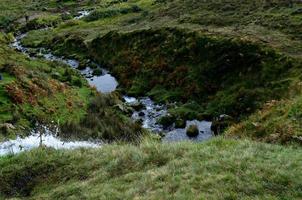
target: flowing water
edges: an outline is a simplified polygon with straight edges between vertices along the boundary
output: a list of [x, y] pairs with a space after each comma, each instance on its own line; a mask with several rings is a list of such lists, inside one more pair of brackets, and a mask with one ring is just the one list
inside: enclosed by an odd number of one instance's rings
[[[124, 96], [125, 102], [130, 106], [138, 103], [142, 105], [143, 109], [133, 112], [132, 119], [136, 121], [138, 120], [142, 122], [143, 127], [150, 130], [155, 133], [165, 133], [163, 141], [167, 142], [187, 140], [202, 141], [212, 137], [211, 126], [211, 122], [194, 120], [186, 122], [186, 128], [180, 129], [177, 129], [172, 126], [167, 129], [157, 123], [158, 119], [168, 114], [167, 113], [167, 106], [154, 103], [149, 97], [136, 98], [132, 97]], [[84, 70], [80, 70], [81, 74], [85, 77], [91, 86], [96, 87], [97, 90], [103, 93], [110, 93], [116, 90], [118, 83], [115, 77], [110, 74], [107, 70], [95, 63], [90, 63], [100, 68], [102, 72], [100, 76], [93, 75], [93, 71], [88, 63]], [[31, 49], [22, 46], [21, 41], [27, 34], [23, 34], [16, 37], [15, 41], [11, 45], [11, 47], [23, 53], [32, 59], [36, 59], [36, 57], [42, 57], [47, 60], [52, 61], [58, 61], [66, 64], [75, 69], [77, 69], [79, 65], [79, 61], [72, 59], [66, 59], [66, 58], [53, 55], [49, 49], [39, 48], [35, 49], [36, 53], [32, 53]], [[40, 132], [32, 132], [30, 136], [23, 138], [18, 137], [16, 140], [10, 140], [0, 144], [0, 155], [4, 155], [10, 153], [16, 153], [38, 147], [40, 144]], [[72, 149], [82, 147], [99, 147], [101, 143], [96, 143], [85, 141], [71, 141], [65, 142], [55, 136], [55, 134], [46, 128], [42, 143], [46, 146], [58, 149]], [[186, 129], [191, 125], [194, 124], [198, 126], [200, 133], [196, 138], [189, 138], [186, 134]], [[75, 19], [79, 19], [89, 15], [90, 12], [86, 11], [80, 11], [79, 14]]]
[[44, 146], [51, 147], [57, 149], [64, 149], [87, 148], [96, 148], [101, 146], [101, 143], [86, 141], [64, 141], [61, 139], [55, 136], [54, 131], [45, 126], [41, 126], [38, 130], [33, 130], [29, 136], [23, 138], [19, 137], [15, 139], [9, 140], [4, 142], [0, 144], [0, 156], [19, 153], [23, 151], [32, 150], [30, 149], [36, 148], [40, 146]]

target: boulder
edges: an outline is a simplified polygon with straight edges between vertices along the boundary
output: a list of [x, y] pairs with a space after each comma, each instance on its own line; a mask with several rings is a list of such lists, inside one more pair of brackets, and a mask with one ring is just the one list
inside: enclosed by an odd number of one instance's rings
[[198, 125], [191, 125], [187, 128], [186, 133], [188, 137], [197, 137], [199, 134], [199, 130], [197, 126]]
[[141, 111], [142, 112], [140, 112], [137, 114], [141, 117], [145, 116], [145, 113]]
[[158, 121], [158, 123], [162, 125], [164, 128], [165, 129], [169, 127], [170, 126], [172, 126], [175, 121], [175, 117], [173, 115], [169, 114], [168, 114], [165, 116], [161, 117]]
[[12, 124], [8, 123], [5, 123], [0, 125], [0, 130], [2, 134], [8, 134], [11, 130], [15, 130], [16, 129]]
[[234, 120], [231, 116], [224, 114], [223, 114], [218, 117], [214, 118], [213, 123], [212, 121], [211, 129], [214, 134], [214, 135], [218, 135], [222, 134], [227, 127], [231, 125], [234, 121]]
[[134, 102], [136, 103], [132, 103], [130, 106], [136, 111], [139, 111], [143, 109], [144, 109], [145, 106], [140, 102]]

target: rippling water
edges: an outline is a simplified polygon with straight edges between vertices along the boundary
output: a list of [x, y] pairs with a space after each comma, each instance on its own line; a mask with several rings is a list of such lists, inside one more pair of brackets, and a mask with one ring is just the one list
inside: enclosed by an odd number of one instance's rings
[[88, 148], [96, 148], [101, 146], [101, 143], [86, 141], [65, 141], [55, 136], [56, 134], [57, 133], [51, 130], [47, 127], [46, 126], [42, 126], [39, 131], [35, 131], [33, 130], [29, 136], [23, 138], [19, 137], [15, 139], [10, 140], [0, 143], [0, 156], [6, 155], [9, 154], [14, 154], [30, 150], [34, 148], [36, 148], [42, 145], [47, 147], [51, 147], [57, 149], [65, 149]]

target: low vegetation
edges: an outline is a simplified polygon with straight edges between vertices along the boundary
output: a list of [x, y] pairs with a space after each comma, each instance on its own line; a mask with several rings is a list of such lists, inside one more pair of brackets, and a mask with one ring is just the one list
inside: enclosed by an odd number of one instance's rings
[[302, 7], [300, 1], [258, 1], [239, 3], [235, 0], [224, 2], [202, 1], [198, 2], [173, 0], [167, 1], [140, 0], [123, 2], [105, 1], [96, 3], [91, 14], [82, 20], [72, 20], [66, 21], [57, 27], [46, 32], [40, 31], [32, 31], [23, 41], [26, 46], [46, 46], [53, 49], [56, 53], [68, 55], [84, 61], [91, 57], [110, 69], [119, 79], [120, 84], [127, 93], [136, 96], [148, 95], [160, 102], [178, 102], [177, 107], [170, 108], [171, 119], [182, 121], [186, 119], [212, 119], [222, 114], [227, 114], [233, 117], [235, 122], [241, 121], [271, 100], [279, 100], [287, 97], [292, 80], [300, 80], [301, 52], [301, 15], [299, 11]]
[[[0, 140], [18, 135], [26, 135], [31, 128], [37, 123], [47, 124], [54, 123], [66, 130], [62, 136], [67, 134], [72, 138], [76, 138], [85, 139], [90, 138], [112, 141], [113, 139], [118, 140], [136, 141], [139, 140], [138, 136], [141, 135], [142, 130], [134, 124], [125, 116], [119, 110], [114, 107], [117, 103], [119, 98], [100, 94], [93, 88], [89, 87], [87, 82], [77, 71], [62, 63], [54, 62], [49, 62], [42, 59], [31, 59], [21, 53], [16, 52], [7, 46], [10, 39], [10, 35], [1, 35], [0, 57], [0, 72], [3, 77], [0, 83], [0, 108], [1, 112], [0, 119], [0, 124], [2, 128], [0, 135]], [[86, 124], [85, 130], [78, 132], [76, 128], [70, 129], [71, 124], [80, 124], [78, 123]], [[3, 127], [3, 124], [13, 124], [10, 129]], [[94, 108], [96, 101], [98, 110]], [[92, 110], [95, 115], [92, 115]]]
[[301, 149], [253, 142], [245, 140], [238, 141], [221, 138], [217, 138], [204, 143], [185, 143], [161, 144], [148, 140], [138, 146], [126, 145], [107, 145], [99, 149], [67, 151], [57, 151], [50, 149], [40, 149], [14, 156], [0, 157], [0, 196], [7, 198], [53, 199], [118, 199], [122, 197], [126, 199], [140, 198], [145, 199], [277, 199], [301, 199], [302, 195], [301, 190], [301, 167], [302, 163], [301, 156]]
[[[302, 152], [301, 148], [302, 140], [302, 75], [302, 2], [298, 0], [228, 0], [222, 1], [158, 0], [0, 0], [0, 75], [0, 141], [29, 133], [36, 123], [55, 124], [61, 128], [60, 137], [68, 139], [99, 140], [109, 143], [95, 149], [58, 150], [42, 147], [15, 155], [0, 156], [0, 199], [121, 199], [213, 199], [302, 199]], [[174, 123], [176, 127], [185, 128], [187, 119], [214, 120], [212, 128], [216, 134], [225, 134], [202, 143], [185, 142], [177, 143], [161, 143], [156, 139], [150, 139], [150, 135], [138, 124], [128, 119], [131, 112], [121, 100], [121, 93], [137, 96], [151, 96], [156, 102], [166, 103], [170, 112], [158, 122], [167, 127]], [[98, 93], [95, 88], [91, 88], [79, 72], [62, 63], [45, 61], [41, 58], [32, 59], [8, 47], [15, 33], [29, 32], [22, 40], [22, 44], [29, 47], [46, 47], [56, 54], [78, 59], [81, 69], [94, 60], [111, 71], [118, 79], [120, 87], [116, 92], [107, 95]], [[188, 136], [195, 137], [199, 131], [197, 126], [190, 126], [187, 130]], [[89, 15], [81, 19], [73, 18], [82, 10], [90, 11]], [[101, 73], [99, 67], [91, 65], [96, 75]]]

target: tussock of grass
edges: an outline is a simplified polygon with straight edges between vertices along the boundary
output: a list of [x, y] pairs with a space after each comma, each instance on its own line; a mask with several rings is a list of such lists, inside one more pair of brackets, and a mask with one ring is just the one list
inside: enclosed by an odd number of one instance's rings
[[251, 142], [247, 140], [238, 141], [220, 138], [216, 138], [208, 142], [196, 144], [188, 143], [162, 144], [156, 142], [146, 141], [139, 146], [125, 145], [110, 145], [94, 150], [56, 151], [49, 149], [39, 149], [11, 157], [0, 158], [0, 193], [3, 197], [26, 196], [35, 199], [82, 199], [132, 199], [136, 198], [143, 199], [261, 199], [298, 199], [302, 197], [301, 189], [302, 185], [301, 167], [302, 163], [301, 156], [301, 149]]

